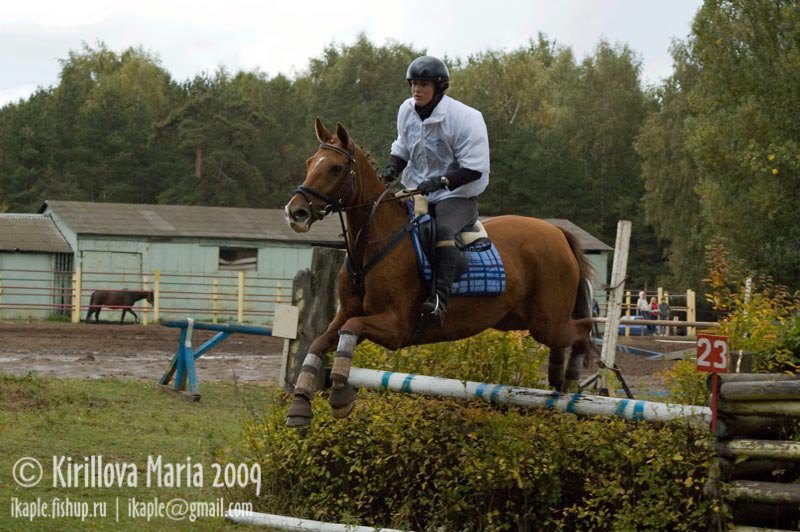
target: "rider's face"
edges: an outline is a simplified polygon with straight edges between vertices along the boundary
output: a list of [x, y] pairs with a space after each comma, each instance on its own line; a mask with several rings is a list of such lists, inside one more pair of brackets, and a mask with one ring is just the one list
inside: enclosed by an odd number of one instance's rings
[[432, 81], [424, 80], [412, 80], [411, 87], [411, 92], [416, 106], [421, 107], [429, 103], [433, 99], [434, 93], [434, 84]]

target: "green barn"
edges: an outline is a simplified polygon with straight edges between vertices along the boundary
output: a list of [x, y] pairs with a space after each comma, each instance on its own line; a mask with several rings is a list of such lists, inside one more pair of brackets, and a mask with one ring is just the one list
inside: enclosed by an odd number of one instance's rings
[[153, 289], [158, 282], [160, 316], [189, 316], [201, 319], [228, 321], [239, 317], [248, 322], [271, 323], [274, 303], [290, 302], [292, 280], [298, 270], [310, 267], [312, 246], [341, 247], [341, 227], [334, 216], [316, 224], [312, 233], [296, 234], [285, 224], [283, 210], [171, 205], [129, 204], [62, 201], [45, 201], [39, 212], [51, 219], [74, 251], [74, 268], [80, 271], [81, 307], [85, 314], [92, 291], [99, 289], [130, 290]]

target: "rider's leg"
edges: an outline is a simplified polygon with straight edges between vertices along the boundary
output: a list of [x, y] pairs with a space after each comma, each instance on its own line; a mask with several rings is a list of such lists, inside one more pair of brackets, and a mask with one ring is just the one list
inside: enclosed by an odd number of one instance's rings
[[446, 311], [446, 307], [452, 285], [454, 280], [458, 251], [455, 245], [455, 236], [466, 227], [474, 225], [478, 218], [476, 198], [461, 198], [455, 197], [444, 199], [433, 205], [433, 215], [436, 226], [436, 254], [433, 266], [435, 279], [434, 292], [423, 304], [421, 310], [423, 314], [429, 315], [435, 319], [441, 320]]

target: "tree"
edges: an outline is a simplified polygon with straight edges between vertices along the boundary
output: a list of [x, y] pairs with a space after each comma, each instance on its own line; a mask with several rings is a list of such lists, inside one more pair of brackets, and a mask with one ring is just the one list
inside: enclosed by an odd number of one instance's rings
[[773, 276], [777, 281], [795, 288], [800, 287], [800, 227], [796, 221], [796, 211], [800, 201], [800, 123], [797, 119], [797, 110], [800, 106], [800, 6], [792, 0], [708, 0], [701, 9], [693, 23], [692, 53], [699, 69], [697, 82], [691, 90], [690, 102], [696, 115], [688, 132], [687, 147], [696, 162], [701, 179], [699, 188], [705, 219], [711, 233], [718, 236], [733, 256], [743, 259], [748, 267]]
[[654, 227], [657, 237], [667, 244], [664, 257], [669, 265], [669, 275], [660, 280], [662, 285], [674, 287], [700, 287], [705, 273], [705, 265], [701, 259], [708, 237], [707, 225], [702, 214], [698, 188], [700, 177], [697, 166], [686, 146], [687, 130], [695, 116], [689, 106], [689, 93], [694, 86], [699, 71], [692, 59], [686, 43], [675, 41], [671, 50], [674, 62], [674, 72], [654, 94], [658, 106], [647, 119], [638, 136], [635, 146], [642, 159], [642, 171], [646, 191], [644, 197], [646, 220]]

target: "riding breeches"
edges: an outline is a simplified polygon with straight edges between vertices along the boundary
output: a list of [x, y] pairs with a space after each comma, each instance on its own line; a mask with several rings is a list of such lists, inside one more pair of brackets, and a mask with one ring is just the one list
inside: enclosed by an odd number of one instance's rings
[[477, 198], [450, 197], [441, 200], [430, 206], [430, 211], [433, 217], [436, 229], [436, 238], [437, 242], [454, 241], [456, 235], [475, 224], [478, 220]]

